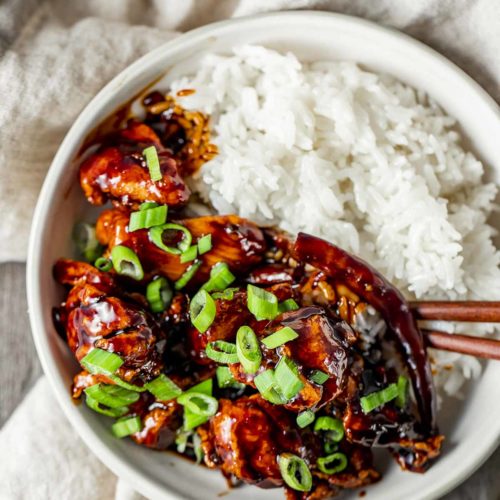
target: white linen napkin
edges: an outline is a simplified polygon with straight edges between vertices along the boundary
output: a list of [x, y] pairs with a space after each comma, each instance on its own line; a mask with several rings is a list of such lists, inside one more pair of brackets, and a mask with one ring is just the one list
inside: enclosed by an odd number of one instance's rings
[[[36, 198], [47, 169], [64, 135], [80, 111], [104, 84], [135, 59], [185, 30], [220, 19], [282, 9], [312, 8], [342, 12], [363, 17], [403, 30], [444, 53], [484, 86], [500, 102], [500, 2], [495, 0], [332, 0], [91, 0], [76, 2], [61, 0], [4, 0], [0, 5], [0, 187], [0, 261], [25, 261], [28, 234]], [[0, 498], [5, 499], [102, 499], [135, 500], [139, 497], [100, 463], [79, 439], [57, 405], [46, 381], [42, 379], [36, 385], [0, 432]]]

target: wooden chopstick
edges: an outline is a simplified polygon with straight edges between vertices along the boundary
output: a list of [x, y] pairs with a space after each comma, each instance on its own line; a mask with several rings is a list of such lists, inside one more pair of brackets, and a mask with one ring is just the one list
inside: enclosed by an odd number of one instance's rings
[[419, 302], [410, 302], [411, 309], [417, 319], [426, 320], [461, 321], [462, 322], [500, 322], [500, 302], [476, 301], [423, 301]]

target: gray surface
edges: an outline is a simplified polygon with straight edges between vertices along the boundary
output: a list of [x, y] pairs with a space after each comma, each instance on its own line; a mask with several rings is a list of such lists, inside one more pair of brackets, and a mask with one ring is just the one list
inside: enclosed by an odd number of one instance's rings
[[[25, 266], [21, 264], [0, 264], [0, 318], [2, 318], [2, 339], [0, 346], [0, 427], [5, 422], [9, 415], [21, 401], [24, 395], [41, 373], [41, 368], [37, 358], [32, 340], [28, 321], [25, 288]], [[444, 498], [446, 500], [500, 500], [500, 448], [470, 479]]]

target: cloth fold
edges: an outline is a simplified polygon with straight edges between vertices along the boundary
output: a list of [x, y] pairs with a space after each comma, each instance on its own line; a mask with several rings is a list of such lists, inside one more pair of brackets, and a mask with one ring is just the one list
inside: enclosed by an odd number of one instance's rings
[[[36, 198], [52, 158], [65, 134], [78, 114], [94, 95], [117, 73], [137, 58], [183, 31], [217, 20], [268, 11], [311, 8], [341, 12], [362, 17], [405, 31], [442, 52], [466, 71], [500, 102], [500, 1], [489, 0], [380, 0], [376, 2], [363, 0], [105, 0], [70, 2], [63, 0], [4, 0], [0, 5], [0, 93], [2, 100], [0, 111], [0, 213], [0, 261], [25, 261], [29, 229]], [[119, 482], [91, 453], [79, 439], [57, 405], [46, 380], [41, 379], [0, 432], [0, 497], [8, 500], [57, 498], [74, 500], [92, 498], [126, 500], [138, 500], [138, 496], [124, 483]]]

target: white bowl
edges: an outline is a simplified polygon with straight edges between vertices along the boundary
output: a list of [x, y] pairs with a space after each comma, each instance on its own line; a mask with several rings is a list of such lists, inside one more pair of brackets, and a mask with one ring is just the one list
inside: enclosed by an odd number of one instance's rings
[[[77, 166], [72, 162], [86, 134], [101, 120], [148, 84], [174, 67], [177, 74], [192, 68], [200, 54], [210, 51], [223, 51], [242, 43], [255, 43], [281, 50], [294, 52], [303, 60], [336, 59], [357, 61], [370, 69], [389, 73], [411, 85], [425, 90], [451, 115], [457, 118], [473, 150], [490, 167], [489, 178], [500, 180], [500, 116], [496, 104], [476, 83], [446, 59], [422, 44], [396, 31], [392, 31], [359, 19], [333, 14], [314, 12], [285, 12], [217, 23], [192, 31], [154, 50], [130, 66], [109, 83], [89, 104], [74, 123], [57, 152], [43, 186], [34, 217], [30, 243], [27, 274], [29, 310], [34, 340], [45, 372], [65, 413], [85, 442], [108, 467], [142, 493], [150, 498], [214, 498], [227, 488], [220, 472], [196, 466], [169, 453], [158, 453], [135, 445], [129, 440], [114, 440], [109, 431], [109, 420], [101, 417], [81, 405], [75, 405], [70, 398], [70, 384], [77, 367], [67, 346], [57, 335], [52, 324], [51, 310], [62, 298], [62, 289], [52, 279], [52, 266], [58, 257], [71, 255], [70, 238], [71, 228], [80, 215], [88, 209], [77, 182]], [[439, 497], [470, 475], [496, 448], [500, 440], [500, 400], [497, 396], [500, 377], [500, 363], [489, 362], [479, 380], [473, 383], [464, 402], [447, 402], [439, 417], [441, 429], [447, 437], [443, 455], [425, 475], [400, 472], [397, 466], [384, 460], [384, 479], [368, 489], [370, 499], [427, 499]], [[282, 490], [260, 490], [253, 486], [232, 490], [226, 499], [260, 499], [283, 498]], [[355, 491], [350, 498], [358, 498]]]

